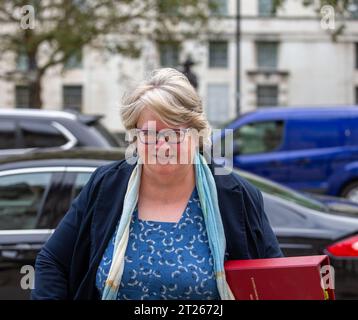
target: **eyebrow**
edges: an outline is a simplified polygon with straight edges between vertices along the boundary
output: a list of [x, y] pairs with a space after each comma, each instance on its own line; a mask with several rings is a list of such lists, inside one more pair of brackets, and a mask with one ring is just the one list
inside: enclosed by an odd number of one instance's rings
[[165, 128], [158, 130], [153, 130], [146, 128], [136, 128], [138, 129], [148, 131], [154, 131], [158, 132], [162, 131], [171, 130], [175, 131], [189, 129], [187, 128]]

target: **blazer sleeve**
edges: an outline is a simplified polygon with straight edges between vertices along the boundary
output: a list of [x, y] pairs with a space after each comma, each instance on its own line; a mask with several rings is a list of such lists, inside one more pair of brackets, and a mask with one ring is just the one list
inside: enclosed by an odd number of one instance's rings
[[259, 211], [260, 217], [261, 227], [264, 238], [263, 244], [264, 246], [264, 257], [262, 258], [270, 258], [283, 257], [283, 254], [279, 246], [279, 244], [276, 236], [273, 231], [269, 221], [266, 213], [264, 209], [264, 205], [263, 198], [261, 191], [257, 189], [258, 193], [259, 200], [260, 206], [260, 213]]
[[35, 264], [35, 277], [34, 288], [31, 293], [31, 299], [38, 300], [42, 299], [51, 300], [61, 300], [68, 299], [68, 282], [70, 265], [73, 253], [80, 227], [86, 213], [99, 169], [97, 169], [92, 175], [90, 179], [72, 203], [70, 208], [59, 224], [52, 236], [51, 236], [37, 256]]

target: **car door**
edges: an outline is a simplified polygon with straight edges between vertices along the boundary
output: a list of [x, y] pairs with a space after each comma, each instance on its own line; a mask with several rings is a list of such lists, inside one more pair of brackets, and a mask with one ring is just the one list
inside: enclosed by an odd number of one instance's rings
[[0, 157], [23, 153], [27, 151], [20, 146], [20, 133], [17, 127], [16, 120], [9, 118], [1, 118], [0, 121]]
[[[279, 197], [264, 193], [264, 203], [265, 211], [278, 240], [284, 256], [296, 256], [317, 255], [322, 254], [323, 248], [328, 245], [330, 236], [332, 232], [328, 230], [321, 229], [315, 219], [304, 213], [305, 209], [302, 205], [300, 209], [295, 208], [295, 205], [290, 202], [292, 201], [303, 204], [307, 206], [307, 211], [308, 213], [313, 204], [305, 200], [304, 197], [300, 198], [295, 196], [292, 199], [290, 193], [280, 195]], [[282, 196], [288, 200], [280, 198]]]
[[233, 162], [235, 167], [241, 169], [248, 171], [279, 182], [285, 182], [288, 178], [288, 168], [286, 163], [287, 153], [282, 147], [284, 143], [285, 124], [283, 120], [265, 120], [267, 121], [250, 122], [242, 125], [234, 130], [234, 151]]
[[300, 190], [323, 193], [327, 190], [329, 178], [347, 163], [350, 154], [345, 154], [345, 145], [346, 141], [345, 130], [340, 119], [322, 117], [318, 119], [313, 117], [312, 118], [290, 119], [287, 124], [288, 140], [288, 148], [292, 151], [287, 159], [289, 171], [288, 175], [289, 179], [287, 185], [295, 189]]
[[34, 274], [34, 265], [35, 259], [39, 251], [54, 231], [44, 223], [40, 224], [43, 214], [43, 208], [47, 206], [48, 201], [55, 192], [56, 186], [60, 185], [64, 169], [63, 167], [39, 168], [29, 168], [0, 171], [0, 299], [28, 299], [30, 294], [30, 287]]
[[66, 167], [60, 183], [51, 189], [50, 196], [43, 207], [42, 214], [38, 222], [40, 227], [46, 227], [55, 229], [70, 207], [73, 200], [75, 199], [89, 179], [96, 167], [76, 166]]

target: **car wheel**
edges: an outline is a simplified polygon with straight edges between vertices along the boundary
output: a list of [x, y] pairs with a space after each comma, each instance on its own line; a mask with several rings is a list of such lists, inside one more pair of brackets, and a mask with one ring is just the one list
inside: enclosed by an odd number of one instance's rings
[[354, 181], [354, 182], [348, 184], [343, 190], [341, 195], [351, 201], [358, 203], [358, 181]]

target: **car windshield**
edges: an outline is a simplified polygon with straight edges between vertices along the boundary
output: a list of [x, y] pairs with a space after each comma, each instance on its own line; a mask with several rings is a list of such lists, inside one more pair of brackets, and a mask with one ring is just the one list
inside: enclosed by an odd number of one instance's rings
[[253, 174], [243, 171], [239, 170], [235, 170], [238, 174], [246, 179], [262, 191], [269, 194], [277, 196], [284, 199], [298, 204], [305, 207], [316, 210], [327, 212], [329, 212], [328, 207], [324, 204], [307, 196], [293, 190], [271, 181]]
[[92, 128], [93, 128], [100, 133], [103, 138], [104, 136], [104, 138], [111, 147], [119, 147], [121, 146], [115, 135], [111, 133], [98, 121], [93, 126], [92, 124]]

